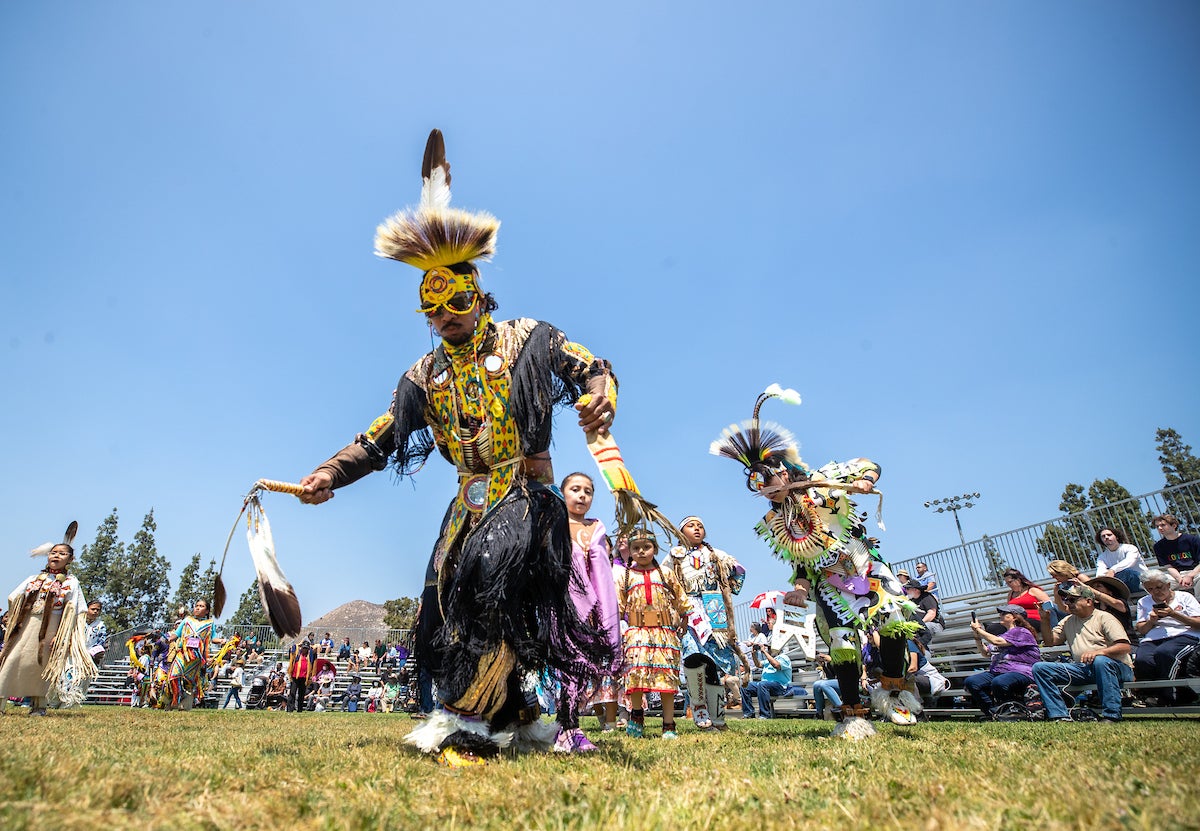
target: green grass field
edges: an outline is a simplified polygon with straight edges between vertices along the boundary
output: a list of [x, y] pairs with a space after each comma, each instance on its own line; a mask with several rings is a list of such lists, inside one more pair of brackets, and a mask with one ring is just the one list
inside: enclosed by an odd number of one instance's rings
[[646, 740], [594, 733], [594, 719], [584, 723], [601, 749], [587, 758], [538, 755], [496, 761], [484, 767], [448, 770], [399, 743], [415, 723], [401, 715], [199, 711], [187, 713], [92, 707], [35, 719], [12, 707], [0, 720], [0, 829], [65, 829], [493, 829], [869, 829], [1179, 829], [1199, 827], [1200, 809], [1195, 761], [1199, 719], [1132, 719], [1123, 724], [988, 724], [931, 722], [904, 729], [881, 724], [879, 737], [863, 742], [831, 741], [827, 723], [797, 720], [732, 722], [727, 732], [700, 734], [683, 722], [677, 742], [658, 740], [658, 720], [648, 720]]

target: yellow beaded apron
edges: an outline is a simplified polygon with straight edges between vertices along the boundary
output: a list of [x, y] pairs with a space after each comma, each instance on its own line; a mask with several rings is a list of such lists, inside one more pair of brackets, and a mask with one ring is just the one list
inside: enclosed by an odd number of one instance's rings
[[[500, 502], [512, 487], [519, 464], [523, 459], [516, 424], [509, 407], [511, 380], [509, 357], [500, 349], [499, 332], [492, 352], [481, 354], [490, 318], [485, 316], [471, 341], [458, 347], [443, 345], [451, 365], [429, 381], [428, 400], [434, 414], [435, 437], [439, 444], [444, 444], [459, 474], [459, 490], [455, 499], [441, 549], [434, 563], [439, 572], [447, 552], [453, 549], [463, 530], [473, 525]], [[463, 430], [468, 418], [480, 425], [474, 432]]]
[[[498, 332], [492, 352], [481, 353], [490, 320], [485, 314], [472, 341], [459, 347], [443, 345], [452, 365], [430, 380], [428, 391], [429, 406], [433, 409], [435, 439], [445, 446], [459, 473], [459, 489], [455, 498], [445, 532], [435, 554], [439, 603], [443, 593], [445, 560], [463, 533], [469, 531], [510, 492], [519, 466], [523, 459], [516, 423], [509, 408], [511, 385], [510, 356], [502, 349]], [[474, 682], [461, 699], [451, 704], [459, 712], [479, 713], [490, 718], [503, 703], [504, 680], [515, 665], [515, 656], [505, 643], [481, 657]], [[463, 430], [468, 418], [480, 425], [476, 431]]]

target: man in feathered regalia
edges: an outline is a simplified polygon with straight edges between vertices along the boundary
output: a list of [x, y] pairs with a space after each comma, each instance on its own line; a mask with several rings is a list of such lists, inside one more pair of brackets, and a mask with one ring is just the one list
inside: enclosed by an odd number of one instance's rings
[[833, 735], [857, 738], [874, 734], [858, 694], [864, 633], [878, 625], [882, 685], [872, 696], [875, 708], [898, 724], [912, 724], [921, 704], [906, 680], [907, 642], [918, 626], [904, 618], [911, 606], [899, 582], [878, 553], [878, 540], [867, 536], [865, 524], [849, 494], [874, 492], [882, 468], [864, 457], [830, 464], [814, 471], [801, 461], [795, 439], [787, 430], [773, 423], [759, 423], [759, 409], [770, 397], [799, 405], [799, 394], [772, 384], [756, 401], [752, 419], [730, 427], [709, 447], [712, 454], [734, 459], [744, 466], [748, 489], [770, 501], [770, 509], [754, 529], [781, 559], [793, 566], [792, 582], [808, 585], [818, 607], [817, 626], [828, 647], [842, 699], [841, 722]]
[[402, 476], [416, 472], [436, 448], [458, 470], [459, 488], [445, 515], [429, 562], [417, 623], [417, 656], [435, 679], [445, 709], [409, 734], [406, 740], [450, 766], [478, 763], [513, 744], [548, 746], [557, 728], [540, 724], [526, 706], [521, 684], [526, 673], [550, 669], [585, 682], [594, 667], [612, 663], [612, 648], [601, 634], [580, 620], [570, 599], [571, 547], [565, 503], [555, 487], [549, 451], [554, 408], [574, 402], [583, 432], [606, 433], [615, 413], [617, 385], [610, 365], [548, 323], [527, 319], [494, 322], [495, 298], [481, 289], [475, 260], [491, 258], [499, 223], [492, 215], [450, 208], [450, 175], [440, 131], [429, 136], [422, 170], [423, 186], [419, 207], [396, 214], [377, 229], [376, 254], [416, 266], [422, 273], [419, 309], [442, 342], [403, 373], [389, 409], [349, 445], [302, 480], [304, 502], [323, 503], [335, 490], [389, 464]]

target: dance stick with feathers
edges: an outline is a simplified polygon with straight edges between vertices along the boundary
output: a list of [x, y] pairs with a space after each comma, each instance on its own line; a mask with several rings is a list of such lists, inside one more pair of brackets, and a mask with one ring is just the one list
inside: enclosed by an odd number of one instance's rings
[[276, 634], [282, 637], [296, 637], [302, 630], [301, 610], [295, 591], [279, 566], [268, 521], [260, 500], [260, 493], [265, 490], [291, 494], [298, 497], [304, 492], [301, 485], [260, 478], [252, 487], [234, 524], [227, 541], [213, 591], [213, 616], [220, 617], [227, 595], [221, 576], [231, 541], [243, 514], [247, 515], [247, 537], [258, 584], [260, 599]]

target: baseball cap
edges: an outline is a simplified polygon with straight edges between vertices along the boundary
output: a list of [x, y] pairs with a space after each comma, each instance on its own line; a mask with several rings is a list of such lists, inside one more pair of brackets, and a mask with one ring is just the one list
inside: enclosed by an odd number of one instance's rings
[[1004, 604], [995, 608], [1001, 614], [1005, 614], [1007, 613], [1027, 617], [1027, 611], [1019, 605], [1013, 604]]
[[1067, 587], [1063, 589], [1060, 585], [1061, 593], [1064, 597], [1080, 598], [1095, 599], [1095, 594], [1091, 589], [1083, 585], [1071, 584]]

